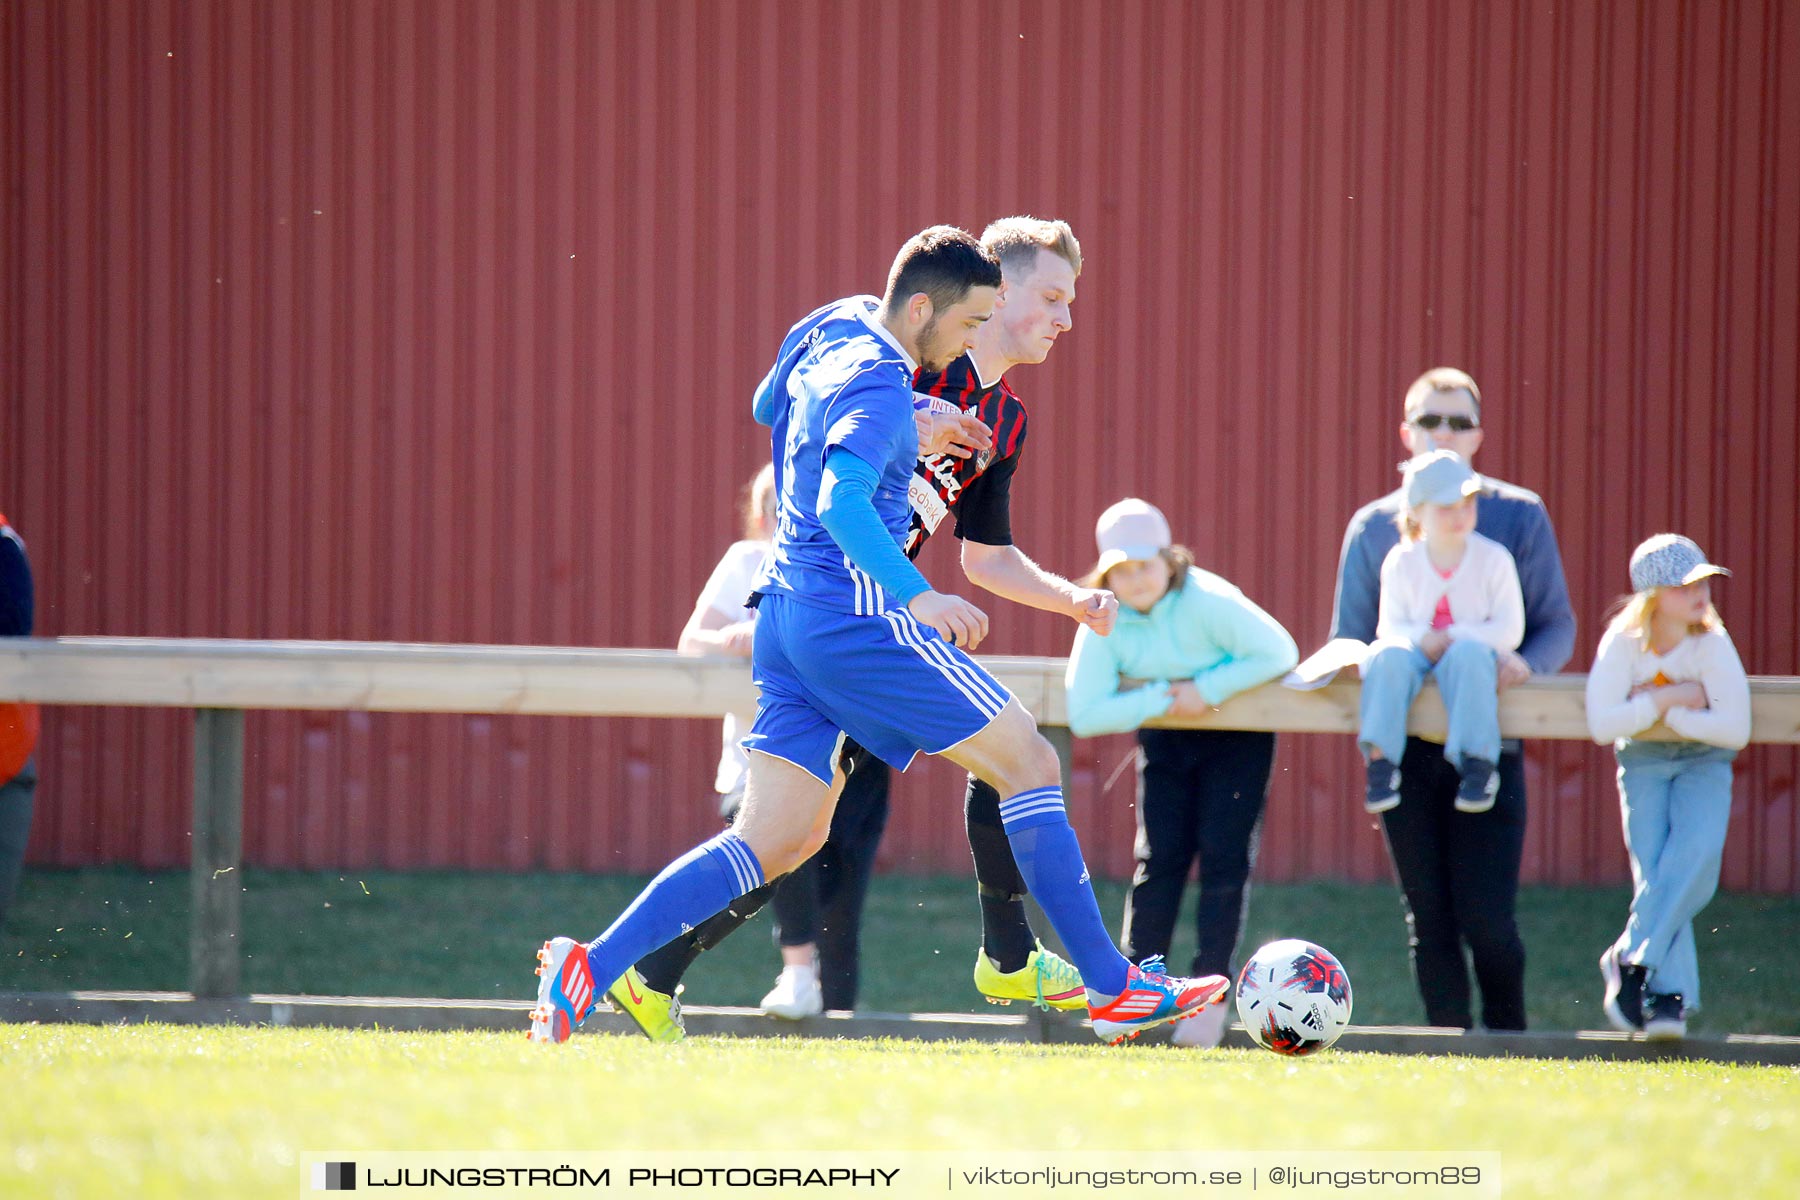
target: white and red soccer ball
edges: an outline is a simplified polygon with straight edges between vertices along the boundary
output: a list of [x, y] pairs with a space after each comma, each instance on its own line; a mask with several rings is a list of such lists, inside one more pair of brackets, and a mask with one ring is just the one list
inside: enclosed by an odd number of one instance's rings
[[1309, 1055], [1332, 1045], [1349, 1025], [1352, 1009], [1351, 985], [1342, 966], [1332, 954], [1316, 945], [1299, 939], [1286, 939], [1267, 944], [1255, 952], [1245, 964], [1236, 984], [1236, 1006], [1245, 1028], [1258, 1045], [1280, 1054], [1299, 1056]]

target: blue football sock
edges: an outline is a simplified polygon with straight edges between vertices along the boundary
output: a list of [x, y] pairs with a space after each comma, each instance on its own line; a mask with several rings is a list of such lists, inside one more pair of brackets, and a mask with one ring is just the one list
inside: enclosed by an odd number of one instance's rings
[[598, 994], [603, 992], [641, 957], [718, 913], [732, 901], [764, 883], [762, 869], [752, 849], [733, 832], [729, 830], [696, 847], [664, 869], [605, 932], [588, 945], [588, 959]]
[[1076, 835], [1068, 821], [1060, 785], [1028, 790], [1000, 802], [1001, 819], [1021, 874], [1033, 896], [1038, 900], [1090, 992], [1115, 997], [1125, 989], [1129, 965], [1109, 936], [1093, 893]]

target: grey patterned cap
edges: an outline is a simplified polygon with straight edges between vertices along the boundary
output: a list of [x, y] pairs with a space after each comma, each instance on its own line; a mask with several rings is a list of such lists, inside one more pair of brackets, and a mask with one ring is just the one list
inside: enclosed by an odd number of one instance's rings
[[1638, 545], [1631, 556], [1629, 570], [1632, 589], [1639, 592], [1654, 588], [1682, 586], [1713, 575], [1730, 576], [1730, 571], [1707, 561], [1704, 552], [1693, 540], [1677, 534], [1665, 533], [1652, 536]]

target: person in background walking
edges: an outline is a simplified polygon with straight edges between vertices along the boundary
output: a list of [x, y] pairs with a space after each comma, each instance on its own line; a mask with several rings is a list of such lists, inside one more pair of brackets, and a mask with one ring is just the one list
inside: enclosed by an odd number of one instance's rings
[[[865, 754], [849, 770], [825, 846], [798, 868], [768, 885], [775, 918], [774, 935], [784, 964], [775, 985], [760, 1003], [765, 1014], [790, 1020], [815, 1015], [827, 1008], [853, 1009], [858, 991], [861, 913], [888, 810], [889, 768]], [[745, 605], [769, 553], [776, 522], [774, 466], [769, 463], [752, 479], [744, 519], [744, 538], [730, 545], [704, 586], [677, 644], [680, 653], [751, 657], [756, 612]], [[649, 990], [625, 1008], [654, 1040], [676, 1040], [681, 1036], [680, 980], [695, 956], [710, 945], [703, 936], [678, 938], [642, 959], [636, 968]], [[727, 714], [715, 787], [721, 816], [729, 823], [743, 800], [749, 758], [738, 742], [750, 723], [741, 714]], [[643, 1024], [653, 994], [670, 996], [666, 1017]], [[765, 897], [733, 901], [749, 915]]]

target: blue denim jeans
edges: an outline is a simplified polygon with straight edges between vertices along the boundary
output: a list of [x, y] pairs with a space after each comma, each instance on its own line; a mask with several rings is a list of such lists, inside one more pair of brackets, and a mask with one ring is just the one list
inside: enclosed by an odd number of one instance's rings
[[1466, 755], [1497, 763], [1500, 752], [1497, 683], [1497, 657], [1493, 649], [1477, 641], [1453, 641], [1436, 664], [1409, 642], [1378, 641], [1370, 658], [1364, 663], [1361, 693], [1359, 744], [1366, 758], [1374, 747], [1389, 762], [1399, 765], [1406, 748], [1408, 714], [1427, 674], [1434, 675], [1448, 714], [1447, 737], [1444, 746], [1444, 758], [1458, 768]]
[[1649, 967], [1648, 992], [1681, 994], [1688, 1009], [1699, 1008], [1700, 983], [1692, 922], [1716, 892], [1730, 813], [1734, 751], [1698, 742], [1621, 742], [1616, 751], [1623, 826], [1635, 886], [1628, 921], [1617, 943], [1623, 961]]

